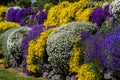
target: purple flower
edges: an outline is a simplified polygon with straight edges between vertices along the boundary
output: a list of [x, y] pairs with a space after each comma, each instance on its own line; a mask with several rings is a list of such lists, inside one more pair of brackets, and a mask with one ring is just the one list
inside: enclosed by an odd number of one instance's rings
[[112, 30], [106, 31], [105, 32], [101, 31], [100, 31], [96, 33], [96, 34], [89, 37], [87, 42], [86, 45], [86, 49], [84, 57], [84, 62], [86, 63], [90, 62], [99, 63], [104, 67], [106, 68], [106, 71], [120, 71], [120, 27], [118, 27]]
[[28, 45], [31, 40], [33, 40], [37, 39], [40, 35], [40, 33], [44, 31], [44, 26], [42, 25], [35, 25], [32, 30], [31, 29], [27, 35], [26, 35], [22, 41], [22, 45], [21, 48], [22, 46], [23, 58], [23, 65], [22, 63], [23, 68], [23, 72], [29, 75], [32, 74], [27, 70], [26, 66], [27, 68], [26, 56], [27, 58], [28, 50]]
[[102, 24], [105, 20], [106, 15], [105, 14], [102, 8], [95, 8], [92, 13], [92, 22], [96, 24], [97, 26], [101, 26]]
[[17, 9], [11, 8], [8, 10], [7, 17], [7, 21], [13, 22], [17, 22], [15, 20], [15, 17], [16, 13], [21, 9]]
[[81, 33], [81, 37], [83, 40], [88, 38], [91, 34], [89, 31], [86, 31]]
[[[105, 5], [107, 6], [104, 6], [104, 8], [99, 7], [101, 8], [96, 8], [93, 10], [91, 19], [93, 23], [100, 27], [102, 26], [102, 24], [105, 20], [109, 20], [111, 25], [112, 26], [116, 25], [116, 23], [117, 19], [115, 18], [111, 12], [109, 12], [109, 5]], [[109, 24], [109, 23], [108, 22], [108, 24]]]
[[37, 17], [38, 23], [38, 24], [42, 24], [47, 17], [47, 14], [45, 12], [41, 11]]

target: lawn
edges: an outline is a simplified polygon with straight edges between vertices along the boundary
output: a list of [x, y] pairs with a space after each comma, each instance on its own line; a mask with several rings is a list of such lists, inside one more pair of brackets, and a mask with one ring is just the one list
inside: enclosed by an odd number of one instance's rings
[[38, 78], [30, 77], [18, 74], [18, 73], [8, 69], [0, 69], [0, 80], [44, 80], [46, 79]]

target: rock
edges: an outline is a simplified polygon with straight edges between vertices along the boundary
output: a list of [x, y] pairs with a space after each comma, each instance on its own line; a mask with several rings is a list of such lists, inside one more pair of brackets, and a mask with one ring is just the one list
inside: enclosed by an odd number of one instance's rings
[[46, 69], [51, 70], [52, 68], [53, 67], [49, 64], [47, 64], [46, 67]]
[[48, 72], [44, 72], [42, 76], [45, 77], [47, 77], [49, 73]]
[[48, 76], [46, 77], [50, 78], [54, 75], [54, 71], [50, 71]]
[[70, 76], [66, 76], [66, 80], [71, 80]]
[[51, 80], [63, 80], [61, 76], [62, 75], [54, 74], [56, 75], [52, 76]]
[[78, 80], [77, 75], [75, 75], [71, 77], [71, 80]]
[[110, 71], [109, 73], [105, 73], [104, 76], [105, 79], [112, 79], [112, 73]]

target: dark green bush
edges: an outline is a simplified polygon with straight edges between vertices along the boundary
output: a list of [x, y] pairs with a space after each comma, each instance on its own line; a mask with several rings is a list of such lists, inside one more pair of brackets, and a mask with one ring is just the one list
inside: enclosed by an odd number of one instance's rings
[[18, 6], [22, 7], [23, 8], [27, 8], [31, 6], [31, 0], [20, 0], [15, 4]]

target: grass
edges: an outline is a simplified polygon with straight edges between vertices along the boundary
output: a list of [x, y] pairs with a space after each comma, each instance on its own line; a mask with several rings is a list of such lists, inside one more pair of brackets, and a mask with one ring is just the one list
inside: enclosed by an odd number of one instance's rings
[[28, 76], [30, 77], [23, 76], [19, 74], [18, 73], [8, 69], [0, 69], [0, 80], [44, 80], [46, 79], [42, 79], [33, 77]]

